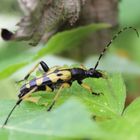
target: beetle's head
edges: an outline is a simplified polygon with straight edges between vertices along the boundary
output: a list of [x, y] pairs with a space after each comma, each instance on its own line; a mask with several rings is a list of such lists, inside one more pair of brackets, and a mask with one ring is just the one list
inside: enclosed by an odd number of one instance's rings
[[87, 73], [88, 77], [98, 78], [102, 78], [106, 79], [107, 76], [106, 75], [103, 71], [99, 70], [95, 70], [92, 68], [88, 70]]

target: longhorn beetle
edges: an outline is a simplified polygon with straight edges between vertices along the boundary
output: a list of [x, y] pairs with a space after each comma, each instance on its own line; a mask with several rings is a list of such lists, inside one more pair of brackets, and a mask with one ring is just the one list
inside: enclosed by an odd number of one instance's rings
[[27, 82], [20, 88], [20, 93], [18, 96], [19, 99], [18, 100], [15, 105], [10, 112], [7, 117], [3, 125], [3, 127], [6, 125], [12, 113], [17, 106], [25, 99], [29, 98], [32, 93], [38, 91], [52, 91], [56, 89], [58, 89], [58, 90], [55, 96], [47, 110], [48, 111], [50, 111], [54, 105], [60, 93], [60, 92], [63, 88], [67, 88], [71, 86], [73, 81], [77, 81], [82, 87], [86, 89], [91, 93], [97, 95], [99, 94], [93, 92], [91, 88], [86, 84], [82, 82], [84, 79], [89, 77], [96, 78], [105, 78], [105, 76], [103, 72], [99, 70], [96, 70], [97, 67], [102, 57], [107, 49], [111, 44], [118, 36], [119, 34], [128, 29], [131, 29], [135, 31], [138, 37], [139, 37], [139, 33], [138, 32], [135, 28], [131, 27], [126, 27], [124, 28], [118, 32], [106, 46], [101, 53], [95, 65], [95, 67], [88, 69], [83, 68], [85, 67], [67, 68], [57, 66], [50, 68], [48, 66], [45, 62], [42, 61], [37, 64], [24, 78], [23, 80], [17, 82], [28, 80], [28, 79], [31, 73], [32, 73], [40, 64], [44, 72], [41, 76]]

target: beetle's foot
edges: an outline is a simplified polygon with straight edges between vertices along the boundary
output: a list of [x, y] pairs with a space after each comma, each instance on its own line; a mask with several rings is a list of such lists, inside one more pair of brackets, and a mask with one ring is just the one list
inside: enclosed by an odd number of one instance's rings
[[97, 96], [104, 95], [103, 93], [98, 93], [92, 92], [93, 95]]
[[92, 117], [93, 120], [96, 120], [96, 117], [98, 116], [94, 115]]

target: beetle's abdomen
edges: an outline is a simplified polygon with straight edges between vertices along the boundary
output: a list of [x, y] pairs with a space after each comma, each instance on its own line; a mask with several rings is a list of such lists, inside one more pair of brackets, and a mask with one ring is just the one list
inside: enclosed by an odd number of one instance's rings
[[47, 77], [46, 76], [42, 76], [42, 77], [37, 78], [30, 81], [29, 81], [20, 88], [20, 93], [18, 97], [20, 98], [27, 94], [29, 91], [30, 93], [30, 89], [31, 90], [35, 87], [45, 86], [46, 85], [50, 85], [51, 84], [51, 80]]

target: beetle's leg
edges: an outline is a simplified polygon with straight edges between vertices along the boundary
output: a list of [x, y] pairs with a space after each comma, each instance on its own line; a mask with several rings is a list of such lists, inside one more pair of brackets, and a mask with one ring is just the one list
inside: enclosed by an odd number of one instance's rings
[[7, 123], [12, 113], [15, 109], [24, 99], [28, 98], [31, 94], [32, 93], [38, 88], [36, 87], [33, 88], [33, 89], [24, 96], [17, 101], [15, 105], [10, 112], [7, 117], [2, 127], [3, 128]]
[[88, 84], [81, 82], [83, 81], [78, 81], [78, 82], [80, 85], [91, 93], [93, 93], [92, 89]]
[[[41, 97], [39, 96], [35, 97], [31, 97], [29, 96], [23, 99], [26, 101], [32, 102], [38, 104]], [[38, 91], [42, 91], [51, 92], [55, 89], [47, 85], [42, 87], [37, 87]], [[47, 106], [49, 104], [47, 103], [41, 103], [41, 105], [43, 105]]]
[[30, 97], [23, 99], [26, 101], [32, 102], [37, 104], [39, 100], [41, 97]]
[[35, 87], [27, 93], [22, 97], [20, 98], [25, 101], [29, 101], [35, 103], [37, 103], [39, 101], [40, 97], [30, 97], [32, 93], [36, 91], [38, 87], [37, 86]]
[[40, 61], [42, 62], [37, 63], [28, 73], [24, 78], [24, 79], [21, 80], [16, 83], [19, 83], [28, 79], [32, 72], [34, 72], [36, 68], [40, 65], [41, 65], [41, 66], [45, 73], [46, 72], [50, 69], [49, 68], [48, 66], [44, 61]]
[[42, 98], [40, 97], [29, 97], [23, 100], [26, 101], [37, 104], [45, 106], [48, 106], [48, 102], [43, 103], [39, 103], [39, 100]]
[[47, 110], [48, 111], [50, 111], [55, 104], [59, 96], [62, 89], [65, 88], [69, 88], [71, 85], [68, 83], [63, 83], [60, 87], [55, 96], [53, 100]]
[[48, 86], [45, 87], [47, 92], [52, 92], [54, 89], [52, 87]]
[[92, 88], [87, 84], [82, 82], [83, 81], [78, 81], [79, 84], [84, 88], [94, 95], [98, 95], [97, 96], [101, 94], [99, 93], [97, 93], [93, 92]]
[[[29, 101], [37, 104], [39, 101], [41, 97], [29, 97], [29, 96], [23, 99], [26, 101]], [[46, 84], [45, 88], [42, 89], [38, 87], [40, 91], [41, 90], [48, 92], [52, 92], [54, 89], [51, 87], [47, 85]], [[47, 103], [43, 103], [43, 105], [47, 106], [49, 104]]]

